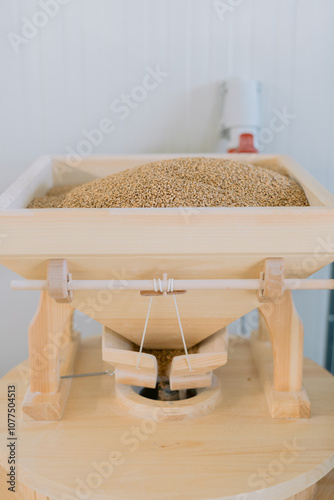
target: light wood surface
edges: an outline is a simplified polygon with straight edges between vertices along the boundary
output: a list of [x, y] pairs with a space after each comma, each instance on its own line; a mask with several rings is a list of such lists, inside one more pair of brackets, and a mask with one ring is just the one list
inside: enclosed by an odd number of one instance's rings
[[[286, 499], [284, 500], [333, 500], [334, 496], [334, 469], [329, 473], [316, 484], [307, 489], [311, 493], [300, 493]], [[53, 500], [48, 497], [34, 492], [25, 486], [20, 487], [21, 491], [13, 494], [8, 492], [6, 484], [5, 471], [1, 466], [0, 468], [0, 492], [2, 500]], [[91, 497], [89, 500], [94, 500]]]
[[[334, 379], [330, 374], [311, 361], [305, 359], [304, 382], [312, 403], [312, 418], [308, 420], [296, 420], [272, 419], [269, 414], [259, 378], [248, 341], [231, 339], [230, 344], [230, 358], [228, 363], [216, 371], [220, 381], [222, 399], [219, 405], [205, 416], [184, 421], [164, 422], [145, 421], [130, 415], [120, 407], [115, 396], [113, 378], [106, 376], [74, 380], [63, 420], [59, 422], [19, 422], [19, 481], [40, 492], [39, 500], [49, 496], [52, 500], [64, 500], [64, 491], [76, 498], [75, 489], [80, 479], [85, 482], [94, 479], [89, 474], [98, 473], [96, 468], [110, 460], [123, 462], [114, 465], [113, 473], [108, 477], [101, 477], [101, 484], [91, 492], [90, 498], [96, 500], [110, 499], [111, 493], [116, 499], [147, 500], [188, 498], [192, 500], [235, 499], [235, 495], [248, 493], [247, 500], [284, 500], [310, 487], [328, 473], [334, 465]], [[100, 371], [109, 367], [101, 361], [101, 338], [84, 340], [76, 369], [78, 373]], [[0, 415], [6, 415], [7, 384], [16, 384], [19, 406], [26, 382], [21, 365], [0, 380]], [[5, 418], [0, 418], [0, 463], [4, 467], [6, 458], [5, 442], [6, 432]], [[139, 428], [141, 439], [134, 435]]]

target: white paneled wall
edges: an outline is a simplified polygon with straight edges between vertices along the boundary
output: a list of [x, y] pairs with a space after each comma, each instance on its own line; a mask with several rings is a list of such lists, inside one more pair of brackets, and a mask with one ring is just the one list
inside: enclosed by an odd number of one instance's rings
[[[104, 117], [114, 120], [115, 131], [105, 135], [101, 144], [92, 148], [92, 153], [197, 152], [217, 151], [219, 146], [218, 127], [222, 104], [219, 86], [224, 79], [234, 76], [258, 79], [263, 83], [263, 126], [268, 128], [274, 109], [295, 115], [294, 119], [266, 145], [264, 151], [290, 154], [330, 189], [334, 190], [334, 156], [332, 144], [334, 137], [334, 59], [332, 55], [334, 47], [334, 2], [330, 0], [246, 0], [242, 1], [212, 0], [68, 0], [67, 5], [58, 4], [59, 10], [42, 28], [15, 52], [8, 38], [14, 34], [21, 34], [27, 20], [35, 19], [43, 4], [52, 4], [52, 0], [13, 0], [0, 3], [0, 58], [2, 71], [0, 81], [0, 191], [8, 186], [34, 158], [44, 153], [65, 153], [70, 149], [76, 150], [86, 131], [96, 128]], [[26, 331], [28, 316], [32, 315], [37, 299], [28, 294], [8, 293], [10, 272], [1, 269], [2, 322], [0, 341], [1, 372], [26, 356]], [[297, 296], [297, 305], [306, 326], [306, 354], [321, 363], [324, 355], [327, 294], [306, 292]], [[158, 65], [169, 74], [142, 102], [135, 103], [128, 117], [122, 121], [119, 113], [111, 110], [111, 105], [142, 83], [148, 67], [154, 68]], [[8, 346], [14, 337], [19, 347], [11, 351]]]

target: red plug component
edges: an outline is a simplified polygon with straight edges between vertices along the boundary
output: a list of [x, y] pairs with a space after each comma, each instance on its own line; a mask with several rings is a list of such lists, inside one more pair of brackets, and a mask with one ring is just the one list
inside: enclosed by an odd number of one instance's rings
[[239, 136], [239, 143], [238, 147], [229, 149], [227, 153], [258, 153], [258, 151], [254, 146], [254, 139], [253, 134], [248, 133], [244, 133]]

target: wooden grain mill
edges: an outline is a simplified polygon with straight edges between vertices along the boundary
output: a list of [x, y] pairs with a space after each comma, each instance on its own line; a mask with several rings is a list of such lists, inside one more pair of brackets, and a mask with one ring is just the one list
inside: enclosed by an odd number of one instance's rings
[[[76, 308], [104, 325], [101, 357], [116, 369], [116, 384], [120, 389], [126, 386], [155, 387], [158, 377], [156, 356], [138, 351], [141, 345], [148, 349], [185, 348], [185, 354], [173, 358], [169, 372], [171, 390], [197, 388], [202, 396], [214, 386], [213, 371], [228, 361], [227, 325], [256, 308], [260, 311], [260, 330], [252, 338], [253, 352], [261, 377], [271, 417], [310, 417], [310, 401], [303, 387], [303, 327], [294, 307], [291, 289], [333, 289], [333, 281], [305, 279], [334, 260], [334, 196], [288, 157], [253, 155], [246, 160], [289, 175], [302, 185], [311, 207], [290, 208], [88, 209], [25, 209], [30, 200], [56, 185], [81, 183], [151, 161], [160, 160], [163, 155], [110, 157], [83, 159], [79, 165], [69, 165], [65, 158], [42, 157], [0, 197], [0, 221], [3, 237], [0, 247], [0, 262], [26, 279], [12, 284], [14, 289], [41, 290], [40, 304], [29, 328], [30, 385], [23, 402], [23, 417], [36, 420], [60, 420], [62, 416], [72, 380], [60, 377], [73, 373], [80, 339], [72, 327], [72, 315]], [[262, 348], [269, 335], [271, 340], [272, 355]], [[186, 349], [198, 344], [197, 354], [188, 354]], [[245, 155], [229, 155], [229, 158], [245, 161]]]

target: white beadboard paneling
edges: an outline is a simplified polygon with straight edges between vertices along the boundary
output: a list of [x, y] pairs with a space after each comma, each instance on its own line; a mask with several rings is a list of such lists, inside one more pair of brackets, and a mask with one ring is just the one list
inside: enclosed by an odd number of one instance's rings
[[82, 20], [81, 25], [83, 72], [82, 70], [84, 99], [84, 116], [85, 124], [93, 126], [99, 122], [100, 118], [105, 116], [108, 105], [110, 101], [110, 90], [105, 84], [107, 75], [112, 71], [111, 63], [113, 59], [113, 53], [108, 46], [109, 39], [107, 33], [107, 29], [104, 18], [107, 13], [106, 2], [103, 0], [96, 0], [93, 2], [89, 0], [81, 0]]
[[[283, 29], [276, 29], [274, 39], [274, 50], [272, 56], [274, 63], [271, 87], [273, 92], [272, 99], [272, 108], [267, 111], [269, 118], [273, 116], [273, 108], [277, 109], [281, 112], [285, 109], [291, 114], [293, 114], [292, 92], [294, 84], [293, 80], [295, 61], [295, 54], [294, 50], [295, 38], [295, 32], [297, 13], [297, 0], [281, 0], [277, 5], [275, 12], [275, 24]], [[275, 133], [272, 143], [268, 144], [267, 151], [287, 151], [289, 144], [293, 122], [292, 120], [283, 130]]]
[[[149, 49], [148, 44], [148, 29], [149, 31], [147, 12], [147, 0], [138, 0], [136, 3], [126, 0], [126, 24], [127, 36], [124, 42], [126, 75], [123, 85], [122, 94], [131, 95], [132, 90], [141, 85], [143, 78], [146, 73], [145, 67], [147, 66], [149, 61], [148, 56]], [[146, 99], [141, 102], [136, 102], [131, 98], [134, 108], [130, 112], [129, 116], [123, 121], [118, 121], [118, 126], [124, 138], [124, 143], [126, 148], [130, 153], [134, 153], [144, 146], [145, 149], [147, 139], [150, 102], [151, 92], [149, 92]], [[127, 144], [128, 133], [130, 133], [131, 141]]]
[[[39, 34], [32, 39], [24, 46], [20, 50], [19, 54], [21, 74], [20, 79], [21, 84], [20, 88], [22, 107], [19, 111], [24, 128], [21, 139], [25, 145], [25, 152], [30, 158], [36, 155], [36, 151], [40, 150], [43, 155], [46, 141], [46, 133], [43, 120], [44, 94], [44, 90], [42, 82], [43, 67], [41, 63], [41, 39], [40, 37], [43, 33], [43, 29], [40, 29]], [[29, 2], [18, 2], [20, 19], [25, 18], [31, 20], [34, 14], [40, 10], [38, 1], [33, 1]], [[52, 28], [52, 20], [48, 24], [48, 29]], [[30, 140], [23, 139], [26, 133]]]
[[186, 95], [187, 79], [189, 59], [190, 54], [187, 50], [187, 45], [190, 39], [186, 37], [187, 21], [187, 16], [192, 14], [187, 9], [189, 4], [187, 0], [181, 2], [177, 0], [170, 0], [168, 8], [169, 10], [169, 29], [171, 34], [169, 51], [170, 49], [170, 74], [168, 83], [169, 87], [168, 114], [169, 146], [177, 152], [186, 152], [187, 137], [191, 134], [191, 130], [187, 129], [187, 99]]
[[252, 2], [245, 1], [240, 3], [240, 5], [235, 7], [234, 11], [231, 14], [233, 25], [233, 42], [232, 59], [229, 70], [230, 76], [240, 77], [241, 78], [246, 76], [249, 77], [251, 72], [251, 45], [253, 22], [253, 7]]
[[[20, 33], [23, 17], [31, 19], [35, 12], [41, 9], [39, 0], [13, 0], [0, 3], [0, 57], [3, 72], [0, 81], [0, 189], [4, 189], [41, 153], [66, 153], [68, 145], [76, 150], [78, 142], [84, 138], [82, 131], [96, 128], [103, 117], [114, 119], [116, 127], [114, 132], [105, 136], [101, 144], [93, 147], [93, 153], [188, 152], [212, 152], [218, 147], [218, 126], [222, 104], [219, 88], [224, 79], [236, 76], [261, 80], [263, 91], [263, 126], [268, 127], [275, 108], [282, 111], [284, 106], [297, 117], [265, 147], [265, 151], [290, 154], [330, 189], [334, 190], [334, 100], [332, 96], [334, 85], [333, 31], [334, 5], [333, 0], [245, 0], [219, 16], [213, 0], [70, 0], [16, 55], [6, 38], [9, 31]], [[305, 354], [319, 362], [323, 361], [326, 333], [327, 292], [301, 292], [295, 295], [297, 306], [305, 324]], [[169, 72], [169, 76], [123, 121], [110, 108], [112, 102], [141, 84], [147, 65]], [[2, 319], [4, 328], [13, 328], [18, 308], [30, 305], [32, 317], [34, 300], [8, 292], [8, 271], [1, 269], [0, 292], [7, 299]], [[22, 343], [21, 359], [26, 353], [26, 329], [18, 321]], [[328, 276], [328, 269], [324, 269], [321, 276]]]
[[[104, 63], [106, 69], [105, 90], [107, 101], [105, 112], [107, 117], [109, 117], [114, 121], [115, 118], [112, 113], [111, 108], [112, 103], [121, 96], [126, 89], [126, 85], [128, 70], [126, 52], [126, 45], [128, 33], [127, 14], [127, 3], [116, 0], [112, 0], [109, 2], [105, 2], [106, 6], [105, 20], [103, 29], [104, 29], [106, 44]], [[106, 137], [102, 150], [102, 152], [109, 151], [116, 153], [122, 153], [127, 150], [127, 146], [129, 139], [126, 135], [126, 131], [121, 127], [117, 127], [111, 135]]]
[[[261, 95], [263, 126], [267, 127], [269, 123], [274, 105], [274, 90], [275, 86], [274, 79], [274, 74], [276, 62], [274, 57], [275, 53], [276, 32], [278, 28], [276, 20], [278, 4], [277, 0], [253, 0], [252, 5], [253, 13], [251, 47], [251, 71], [249, 77], [254, 80], [260, 81], [262, 89]], [[270, 145], [264, 145], [264, 152], [270, 151]]]
[[[187, 138], [187, 150], [194, 153], [207, 150], [211, 140], [212, 128], [216, 123], [212, 124], [211, 118], [212, 112], [213, 99], [216, 100], [216, 94], [210, 79], [210, 59], [211, 39], [210, 35], [211, 19], [211, 1], [205, 0], [189, 11], [187, 22], [186, 32], [187, 38], [187, 58], [189, 62], [186, 78], [186, 89], [187, 97], [186, 108], [187, 130], [193, 131]], [[197, 82], [194, 86], [192, 82]]]
[[[172, 44], [173, 33], [171, 27], [170, 7], [168, 3], [164, 1], [160, 3], [155, 0], [148, 0], [146, 10], [147, 14], [148, 50], [148, 63], [150, 67], [155, 68], [158, 63], [164, 72], [170, 73], [171, 42]], [[166, 105], [171, 100], [170, 93], [169, 77], [159, 88], [157, 92], [153, 91], [150, 95], [148, 104], [146, 108], [146, 130], [145, 151], [150, 152], [161, 152], [166, 153], [171, 150], [170, 137], [169, 138], [170, 122], [173, 117]]]
[[315, 1], [299, 2], [300, 14], [298, 18], [296, 33], [296, 44], [294, 82], [292, 100], [297, 118], [293, 123], [290, 148], [292, 154], [316, 175], [320, 181], [327, 184], [330, 167], [328, 163], [330, 152], [332, 148], [330, 139], [333, 123], [333, 100], [330, 96], [334, 85], [334, 62], [328, 51], [330, 47], [334, 47], [334, 33], [332, 27], [332, 20], [334, 16], [334, 2], [319, 2]]
[[[61, 117], [64, 138], [61, 150], [67, 154], [66, 146], [74, 146], [81, 138], [81, 132], [85, 125], [85, 105], [86, 99], [84, 93], [84, 55], [83, 50], [84, 34], [82, 29], [83, 19], [83, 4], [73, 1], [61, 9], [58, 22], [61, 24], [63, 41], [62, 48], [63, 53], [60, 71], [58, 78], [62, 78], [65, 83], [65, 89], [62, 98], [65, 111]], [[56, 133], [56, 127], [52, 127], [52, 132]], [[57, 129], [61, 127], [58, 124]]]
[[2, 41], [0, 50], [1, 54], [2, 76], [0, 79], [0, 107], [1, 111], [0, 132], [1, 160], [2, 158], [1, 173], [9, 181], [13, 180], [15, 173], [6, 171], [7, 162], [17, 155], [17, 139], [23, 135], [25, 129], [23, 117], [26, 103], [24, 102], [21, 90], [24, 83], [22, 80], [22, 59], [19, 54], [15, 53], [13, 48], [8, 39], [8, 33], [18, 33], [20, 22], [19, 18], [20, 12], [18, 0], [15, 0], [7, 5], [1, 2], [0, 9], [0, 29]]
[[[50, 19], [45, 29], [41, 29], [36, 41], [36, 47], [34, 49], [39, 78], [40, 78], [39, 87], [36, 86], [36, 94], [33, 99], [33, 107], [40, 107], [41, 123], [43, 138], [43, 153], [47, 153], [56, 151], [62, 148], [67, 139], [67, 129], [59, 127], [56, 134], [51, 124], [60, 122], [59, 117], [65, 119], [68, 114], [66, 99], [63, 98], [66, 94], [68, 84], [64, 70], [64, 56], [65, 52], [64, 27], [63, 14], [68, 6], [59, 6], [58, 12], [53, 19]], [[31, 95], [31, 89], [28, 89], [29, 95]], [[54, 106], [57, 101], [58, 107]], [[38, 11], [38, 1], [36, 8]]]

